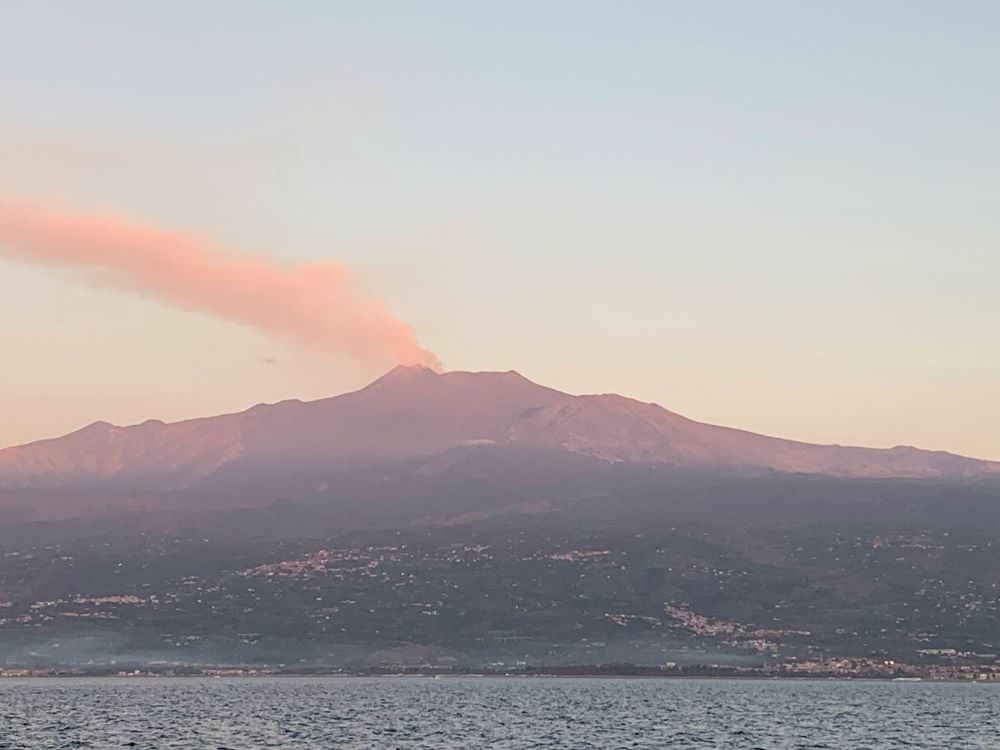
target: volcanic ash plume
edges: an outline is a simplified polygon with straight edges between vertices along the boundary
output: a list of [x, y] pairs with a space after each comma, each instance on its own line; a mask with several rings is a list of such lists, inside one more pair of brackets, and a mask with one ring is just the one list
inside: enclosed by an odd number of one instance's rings
[[268, 262], [240, 257], [194, 235], [127, 223], [110, 217], [78, 215], [39, 206], [0, 200], [0, 254], [45, 266], [59, 266], [99, 272], [109, 283], [189, 309], [204, 312], [275, 336], [296, 341], [320, 352], [340, 351], [363, 361], [375, 363], [423, 364], [439, 369], [440, 364], [434, 354], [419, 346], [413, 328], [391, 315], [383, 301], [360, 293], [347, 266], [332, 262], [283, 267]]

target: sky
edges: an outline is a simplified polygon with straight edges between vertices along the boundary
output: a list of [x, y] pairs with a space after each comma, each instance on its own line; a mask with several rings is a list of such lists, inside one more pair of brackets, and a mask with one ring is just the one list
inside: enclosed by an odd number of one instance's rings
[[[508, 370], [571, 393], [619, 392], [701, 420], [812, 442], [887, 446], [907, 444], [1000, 460], [1000, 56], [996, 2], [296, 2], [5, 2], [0, 25], [0, 198], [187, 237], [270, 268], [348, 268], [353, 294], [405, 327], [450, 370]], [[0, 246], [0, 446], [62, 434], [101, 418], [119, 424], [205, 416], [287, 398], [317, 398], [361, 387], [392, 364], [332, 342], [328, 350], [251, 321], [62, 264], [28, 258]]]

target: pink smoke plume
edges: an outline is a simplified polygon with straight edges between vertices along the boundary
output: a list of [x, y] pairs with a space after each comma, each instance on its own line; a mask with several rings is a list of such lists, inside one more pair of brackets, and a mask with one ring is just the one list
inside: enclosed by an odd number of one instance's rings
[[420, 364], [440, 369], [440, 363], [433, 353], [419, 346], [413, 328], [392, 315], [382, 300], [364, 295], [356, 287], [350, 269], [340, 263], [330, 262], [287, 267], [240, 257], [194, 235], [128, 223], [109, 217], [74, 214], [29, 204], [0, 200], [0, 254], [40, 264], [100, 269], [113, 284], [190, 309], [200, 311], [300, 343], [320, 351], [340, 350], [362, 361], [378, 363]]

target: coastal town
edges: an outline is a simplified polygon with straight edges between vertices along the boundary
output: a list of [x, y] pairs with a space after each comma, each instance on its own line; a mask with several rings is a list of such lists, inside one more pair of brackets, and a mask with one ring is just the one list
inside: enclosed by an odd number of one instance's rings
[[[508, 674], [551, 669], [599, 670], [620, 674], [798, 677], [994, 680], [1000, 667], [993, 630], [979, 627], [998, 614], [997, 588], [987, 566], [978, 579], [969, 577], [964, 559], [997, 560], [991, 544], [965, 534], [937, 533], [849, 536], [837, 531], [822, 541], [792, 535], [768, 541], [679, 527], [664, 533], [590, 534], [584, 541], [550, 531], [488, 530], [457, 544], [440, 528], [369, 536], [367, 543], [346, 543], [233, 548], [225, 539], [169, 537], [148, 532], [129, 549], [67, 543], [5, 550], [0, 628], [7, 649], [0, 662], [5, 675], [82, 673], [164, 674], [234, 668], [249, 674], [320, 671]], [[821, 565], [831, 570], [811, 584], [790, 588], [773, 584]], [[836, 609], [845, 596], [869, 605], [854, 615]], [[34, 597], [41, 570], [49, 597]], [[151, 558], [160, 560], [156, 574], [141, 566]]]

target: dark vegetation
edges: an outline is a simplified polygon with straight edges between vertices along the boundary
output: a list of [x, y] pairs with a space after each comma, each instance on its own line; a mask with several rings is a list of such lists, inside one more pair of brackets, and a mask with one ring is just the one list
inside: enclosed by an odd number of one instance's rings
[[0, 665], [119, 664], [288, 664], [359, 667], [433, 665], [452, 667], [603, 664], [752, 665], [847, 657], [924, 663], [995, 662], [1000, 646], [1000, 485], [988, 482], [853, 480], [781, 475], [700, 474], [601, 464], [582, 458], [519, 464], [515, 454], [479, 452], [430, 476], [413, 467], [354, 475], [335, 487], [253, 508], [233, 508], [231, 487], [224, 503], [206, 496], [201, 510], [163, 504], [155, 510], [122, 510], [74, 520], [24, 522], [10, 516], [0, 532]]

